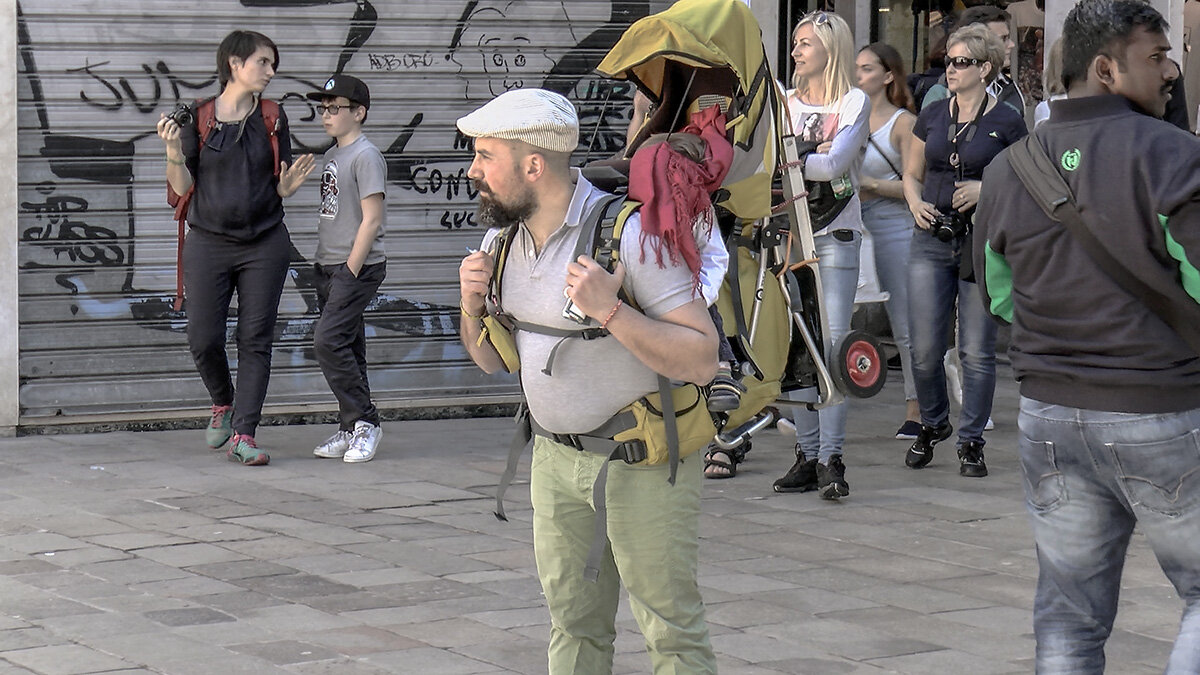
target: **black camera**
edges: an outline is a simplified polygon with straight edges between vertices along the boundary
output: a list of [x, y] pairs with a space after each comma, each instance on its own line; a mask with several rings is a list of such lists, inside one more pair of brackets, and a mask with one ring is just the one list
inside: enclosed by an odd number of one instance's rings
[[946, 214], [939, 214], [932, 220], [931, 231], [934, 237], [943, 242], [950, 242], [965, 236], [970, 230], [970, 220], [968, 216], [959, 212], [953, 212]]
[[194, 116], [189, 105], [183, 103], [178, 103], [172, 111], [165, 116], [181, 127], [191, 126], [194, 122]]

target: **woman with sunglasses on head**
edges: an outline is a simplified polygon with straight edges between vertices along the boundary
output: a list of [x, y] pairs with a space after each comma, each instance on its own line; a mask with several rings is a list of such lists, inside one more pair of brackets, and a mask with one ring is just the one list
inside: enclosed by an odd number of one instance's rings
[[861, 179], [862, 219], [873, 243], [874, 261], [881, 287], [889, 296], [885, 304], [895, 342], [901, 360], [906, 404], [906, 419], [896, 433], [896, 438], [915, 439], [920, 426], [920, 416], [912, 371], [908, 319], [908, 266], [913, 227], [913, 218], [904, 199], [902, 177], [903, 160], [916, 116], [912, 113], [913, 101], [907, 86], [903, 60], [895, 48], [880, 42], [860, 49], [856, 61], [857, 85], [871, 100], [870, 133], [864, 152]]
[[[813, 150], [804, 157], [804, 176], [809, 188], [809, 209], [812, 216], [829, 340], [834, 346], [848, 333], [857, 283], [862, 226], [861, 209], [857, 191], [863, 146], [868, 134], [869, 100], [863, 92], [853, 87], [854, 52], [852, 35], [844, 19], [832, 13], [815, 12], [803, 17], [795, 30], [792, 54], [795, 65], [792, 89], [787, 92], [787, 107], [797, 140]], [[846, 408], [845, 403], [813, 411], [797, 406], [793, 415], [796, 431], [796, 463], [773, 486], [776, 492], [802, 492], [817, 490], [822, 498], [834, 500], [850, 494], [842, 456], [845, 436]]]
[[995, 385], [995, 348], [997, 327], [984, 310], [971, 267], [970, 223], [978, 200], [983, 170], [1002, 150], [1027, 134], [1022, 116], [1008, 105], [999, 105], [986, 87], [997, 76], [1005, 58], [1005, 44], [984, 24], [972, 24], [955, 31], [947, 41], [947, 80], [951, 98], [935, 102], [922, 111], [914, 126], [904, 167], [904, 195], [917, 226], [911, 241], [909, 272], [909, 322], [914, 376], [921, 413], [921, 427], [904, 460], [908, 467], [919, 470], [932, 460], [934, 445], [952, 435], [946, 375], [943, 360], [957, 307], [958, 350], [962, 365], [963, 398], [957, 445], [961, 476], [986, 477], [983, 431], [990, 415]]
[[[158, 122], [157, 131], [166, 146], [167, 180], [176, 194], [185, 195], [194, 187], [187, 218], [190, 228], [183, 245], [182, 258], [189, 348], [213, 405], [205, 442], [215, 450], [226, 446], [229, 459], [249, 465], [267, 465], [270, 455], [257, 447], [255, 436], [268, 384], [277, 310], [293, 249], [284, 221], [283, 199], [296, 192], [316, 164], [310, 153], [293, 160], [287, 116], [279, 109], [277, 129], [268, 130], [260, 98], [279, 65], [278, 47], [262, 33], [238, 30], [227, 35], [217, 49], [217, 69], [221, 91], [213, 100], [191, 108], [191, 119], [182, 126], [166, 115]], [[237, 324], [238, 362], [237, 385], [235, 390], [225, 349], [227, 317], [234, 292], [238, 297]], [[213, 123], [201, 147], [198, 107], [213, 105]], [[271, 136], [277, 137], [277, 152]]]

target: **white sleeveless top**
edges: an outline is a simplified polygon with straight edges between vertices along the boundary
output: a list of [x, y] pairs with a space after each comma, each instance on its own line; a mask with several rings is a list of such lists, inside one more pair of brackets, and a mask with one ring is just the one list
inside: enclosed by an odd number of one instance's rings
[[[875, 142], [866, 144], [861, 171], [862, 175], [878, 180], [900, 180], [900, 175], [888, 164], [888, 160], [898, 169], [904, 169], [901, 165], [902, 158], [899, 150], [892, 145], [890, 135], [896, 121], [905, 110], [899, 108], [886, 123], [878, 130], [870, 134], [870, 138]], [[879, 153], [882, 148], [883, 154]]]

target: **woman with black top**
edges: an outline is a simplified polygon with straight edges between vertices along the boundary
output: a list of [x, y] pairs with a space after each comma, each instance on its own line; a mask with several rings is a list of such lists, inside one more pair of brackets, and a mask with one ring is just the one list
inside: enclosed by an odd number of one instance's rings
[[[279, 60], [277, 47], [267, 36], [251, 31], [233, 31], [221, 42], [216, 55], [221, 92], [214, 100], [215, 123], [200, 148], [196, 105], [192, 109], [193, 122], [182, 127], [164, 115], [156, 129], [166, 146], [167, 180], [176, 194], [185, 195], [195, 185], [188, 215], [189, 230], [183, 248], [183, 278], [186, 291], [189, 348], [212, 401], [212, 418], [205, 438], [212, 449], [228, 445], [227, 457], [248, 465], [267, 465], [270, 455], [258, 448], [254, 438], [268, 384], [275, 322], [292, 248], [284, 221], [283, 198], [294, 194], [315, 167], [312, 154], [301, 156], [293, 163], [286, 115], [279, 109], [277, 130], [278, 159], [260, 107], [260, 96], [276, 72]], [[233, 292], [238, 292], [237, 342], [238, 346], [237, 386], [235, 391], [225, 350], [226, 323]]]
[[921, 414], [921, 427], [904, 460], [910, 468], [921, 469], [933, 459], [933, 445], [949, 437], [954, 430], [949, 420], [949, 400], [943, 359], [957, 307], [958, 350], [962, 364], [963, 397], [957, 446], [961, 476], [986, 477], [983, 431], [990, 415], [995, 384], [995, 347], [997, 328], [984, 309], [969, 266], [971, 258], [969, 232], [984, 169], [1002, 150], [1027, 134], [1022, 116], [1009, 106], [1001, 105], [985, 90], [1004, 62], [1004, 44], [986, 25], [974, 24], [955, 31], [947, 41], [947, 85], [952, 97], [927, 106], [918, 116], [904, 164], [904, 196], [917, 225], [910, 249], [909, 280], [909, 323], [914, 377]]

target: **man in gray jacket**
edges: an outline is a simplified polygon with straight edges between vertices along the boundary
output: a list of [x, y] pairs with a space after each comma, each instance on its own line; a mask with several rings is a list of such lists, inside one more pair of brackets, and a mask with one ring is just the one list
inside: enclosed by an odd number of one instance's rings
[[[1038, 673], [1098, 673], [1104, 671], [1104, 647], [1115, 618], [1124, 556], [1136, 523], [1146, 535], [1163, 570], [1186, 603], [1167, 673], [1200, 673], [1200, 355], [1159, 315], [1105, 272], [1064, 225], [1049, 218], [1026, 191], [1008, 160], [1010, 147], [985, 171], [974, 236], [975, 262], [985, 303], [995, 316], [1012, 324], [1011, 362], [1020, 386], [1020, 458], [1040, 566], [1034, 609]], [[1178, 70], [1168, 58], [1167, 22], [1148, 4], [1135, 0], [1084, 0], [1071, 11], [1064, 25], [1063, 75], [1069, 98], [1052, 103], [1052, 117], [1035, 135], [1072, 191], [1086, 229], [1142, 283], [1200, 301], [1200, 139], [1160, 120]]]

